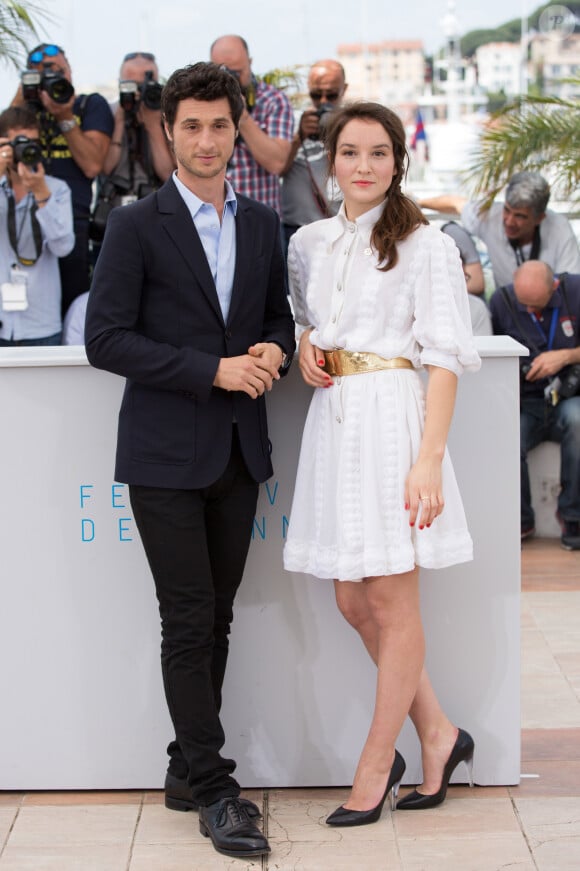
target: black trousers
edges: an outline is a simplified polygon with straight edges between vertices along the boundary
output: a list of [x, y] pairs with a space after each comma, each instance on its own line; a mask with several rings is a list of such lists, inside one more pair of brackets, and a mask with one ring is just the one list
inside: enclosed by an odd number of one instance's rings
[[178, 490], [130, 485], [130, 497], [135, 519], [155, 582], [162, 627], [161, 660], [165, 694], [176, 737], [168, 747], [171, 773], [188, 779], [195, 800], [200, 804], [210, 804], [226, 796], [238, 795], [241, 787], [232, 776], [236, 762], [221, 755], [225, 737], [219, 715], [222, 688], [228, 653], [230, 625], [233, 618], [233, 601], [241, 580], [249, 547], [258, 494], [258, 485], [249, 474], [245, 465], [234, 426], [231, 455], [227, 468], [219, 479], [208, 487], [197, 490]]

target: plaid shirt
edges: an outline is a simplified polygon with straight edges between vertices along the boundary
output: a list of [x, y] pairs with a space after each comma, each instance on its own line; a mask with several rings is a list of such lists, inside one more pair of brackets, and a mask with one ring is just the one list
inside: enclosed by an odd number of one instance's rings
[[[278, 175], [269, 172], [259, 165], [240, 135], [237, 140], [232, 158], [228, 165], [227, 175], [235, 191], [271, 206], [280, 214], [281, 210], [280, 195], [280, 180]], [[256, 88], [256, 101], [251, 117], [270, 138], [292, 140], [294, 121], [292, 107], [285, 95], [272, 86], [260, 81]]]

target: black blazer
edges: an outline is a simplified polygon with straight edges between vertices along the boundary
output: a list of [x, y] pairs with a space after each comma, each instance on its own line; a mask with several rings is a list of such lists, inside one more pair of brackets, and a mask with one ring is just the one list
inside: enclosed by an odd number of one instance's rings
[[212, 386], [220, 358], [245, 354], [252, 343], [274, 340], [291, 356], [294, 349], [294, 327], [286, 293], [278, 217], [271, 208], [239, 195], [236, 222], [236, 265], [228, 322], [224, 323], [213, 278], [191, 215], [171, 178], [159, 191], [134, 204], [112, 210], [106, 232], [94, 274], [87, 310], [85, 341], [88, 359], [93, 366], [127, 377], [119, 418], [115, 477], [119, 482], [167, 488], [200, 488], [214, 482], [224, 470], [230, 455], [233, 418], [237, 421], [241, 447], [249, 471], [256, 481], [265, 481], [272, 473], [264, 396], [254, 400], [242, 392], [228, 392]]

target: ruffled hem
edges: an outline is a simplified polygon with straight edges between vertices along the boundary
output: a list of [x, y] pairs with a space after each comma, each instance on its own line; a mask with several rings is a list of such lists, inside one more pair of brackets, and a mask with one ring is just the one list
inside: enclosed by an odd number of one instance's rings
[[420, 536], [426, 535], [423, 531], [416, 534], [418, 539], [407, 544], [402, 542], [398, 547], [388, 548], [367, 549], [347, 554], [339, 553], [335, 547], [323, 547], [314, 542], [287, 541], [284, 548], [283, 558], [284, 568], [288, 571], [310, 574], [321, 579], [336, 579], [348, 581], [358, 581], [366, 577], [385, 576], [409, 572], [416, 566], [429, 569], [437, 569], [467, 562], [473, 559], [473, 546], [471, 538], [465, 530], [446, 533], [443, 537], [439, 535], [436, 542], [421, 541]]

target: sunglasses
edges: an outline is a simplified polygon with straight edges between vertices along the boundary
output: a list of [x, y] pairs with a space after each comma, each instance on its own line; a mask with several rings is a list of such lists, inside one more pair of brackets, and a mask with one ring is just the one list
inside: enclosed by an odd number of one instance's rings
[[314, 90], [309, 92], [310, 98], [315, 102], [320, 101], [324, 97], [329, 102], [335, 102], [340, 96], [340, 91], [326, 91]]
[[147, 52], [130, 52], [125, 55], [122, 62], [126, 62], [140, 57], [153, 62], [156, 60], [154, 54]]
[[54, 57], [59, 54], [65, 55], [63, 49], [56, 45], [51, 44], [49, 45], [40, 45], [30, 52], [28, 59], [28, 64], [34, 63], [34, 64], [42, 62], [43, 57]]

